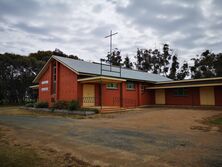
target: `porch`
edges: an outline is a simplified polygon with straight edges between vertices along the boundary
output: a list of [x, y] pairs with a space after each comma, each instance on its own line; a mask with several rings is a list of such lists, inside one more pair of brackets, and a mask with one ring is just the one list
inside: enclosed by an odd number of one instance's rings
[[[136, 100], [128, 98], [123, 96], [123, 83], [127, 81], [126, 80], [117, 78], [100, 76], [98, 77], [89, 77], [81, 79], [78, 79], [79, 85], [80, 96], [78, 97], [80, 103], [82, 107], [93, 108], [94, 108], [98, 109], [102, 111], [122, 110], [125, 108], [134, 107], [138, 106]], [[112, 84], [116, 86], [114, 87], [109, 87], [108, 84]]]

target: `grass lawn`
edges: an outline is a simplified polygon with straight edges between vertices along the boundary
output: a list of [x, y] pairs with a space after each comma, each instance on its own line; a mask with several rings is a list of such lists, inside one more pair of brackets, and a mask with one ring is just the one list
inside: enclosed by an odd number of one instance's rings
[[211, 124], [222, 125], [222, 117], [221, 117], [219, 118], [218, 118], [211, 120], [210, 121]]
[[36, 147], [30, 144], [29, 145], [22, 143], [21, 144], [16, 142], [16, 143], [13, 142], [15, 138], [9, 137], [7, 133], [7, 130], [5, 130], [0, 127], [0, 167], [67, 167], [71, 166], [76, 167], [100, 167], [98, 166], [90, 165], [89, 163], [81, 160], [77, 158], [70, 153], [62, 152], [58, 152], [55, 150], [51, 148], [43, 146], [39, 147]]
[[10, 145], [8, 140], [5, 135], [1, 132], [1, 128], [0, 130], [0, 166], [3, 167], [28, 167], [32, 166], [33, 167], [40, 166], [41, 162], [42, 162], [40, 157], [38, 156], [36, 152], [31, 149], [23, 148], [21, 146], [17, 145], [18, 146]]
[[33, 167], [40, 166], [41, 162], [41, 159], [33, 150], [29, 149], [23, 149], [23, 148], [6, 145], [0, 145], [0, 161], [1, 167], [28, 167], [32, 166]]

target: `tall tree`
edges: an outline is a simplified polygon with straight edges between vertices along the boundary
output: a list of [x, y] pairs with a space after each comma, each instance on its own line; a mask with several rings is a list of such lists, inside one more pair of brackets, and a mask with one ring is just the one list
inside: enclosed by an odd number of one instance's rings
[[216, 58], [214, 64], [215, 72], [217, 77], [222, 77], [222, 53], [218, 53], [216, 56]]
[[137, 70], [143, 70], [142, 64], [143, 60], [143, 55], [142, 57], [143, 53], [142, 50], [138, 48], [137, 51], [137, 53], [135, 57], [136, 59], [135, 65]]
[[197, 58], [190, 59], [194, 61], [194, 65], [192, 66], [191, 67], [191, 72], [192, 78], [204, 78], [215, 77], [216, 75], [215, 67], [215, 63], [217, 60], [217, 56], [213, 53], [208, 50], [205, 50], [201, 55], [196, 57]]
[[151, 54], [152, 50], [150, 48], [149, 50], [146, 49], [142, 51], [141, 49], [142, 55], [142, 60], [143, 58], [142, 66], [142, 70], [148, 72], [151, 70], [152, 70]]
[[127, 56], [126, 55], [124, 62], [123, 63], [124, 67], [131, 69], [133, 68], [133, 63], [131, 62], [129, 57]]
[[120, 66], [122, 61], [121, 54], [121, 53], [117, 48], [111, 53], [112, 54], [108, 53], [106, 62], [111, 64], [112, 65]]
[[162, 55], [160, 64], [164, 67], [163, 68], [162, 70], [164, 75], [167, 76], [167, 73], [169, 69], [168, 65], [171, 63], [169, 62], [171, 59], [171, 54], [168, 52], [170, 51], [169, 46], [168, 44], [164, 44], [163, 47], [163, 54]]
[[35, 58], [37, 60], [45, 62], [49, 60], [49, 59], [53, 54], [53, 52], [51, 51], [38, 51], [34, 53], [30, 53], [29, 56], [31, 58]]
[[188, 75], [189, 77], [189, 66], [187, 62], [185, 61], [179, 71], [176, 75], [176, 80], [182, 80], [185, 79]]
[[18, 55], [6, 53], [1, 55], [0, 56], [0, 77], [1, 83], [0, 81], [0, 86], [3, 90], [0, 92], [2, 93], [0, 96], [1, 97], [0, 101], [3, 103], [22, 103], [25, 99], [30, 85], [31, 85], [32, 81], [34, 78], [36, 73], [32, 68], [31, 64], [33, 65], [30, 58]]
[[162, 64], [162, 56], [159, 50], [157, 49], [156, 49], [152, 51], [151, 63], [152, 67], [152, 73], [157, 74], [163, 73], [162, 72], [162, 68], [161, 70]]
[[[0, 103], [22, 103], [26, 98], [31, 96], [29, 86], [32, 85], [32, 82], [35, 77], [44, 65], [49, 59], [53, 54], [53, 52], [51, 51], [39, 51], [35, 53], [31, 53], [27, 56], [23, 56], [10, 53], [8, 53], [0, 54]], [[76, 56], [68, 55], [64, 54], [65, 53], [58, 52], [61, 57], [62, 54], [67, 56], [65, 57], [79, 58]]]
[[135, 56], [136, 60], [136, 62], [135, 64], [137, 69], [140, 70], [157, 74], [162, 74], [166, 76], [169, 70], [169, 65], [171, 60], [171, 56], [169, 46], [168, 44], [164, 44], [162, 53], [157, 49], [151, 50], [153, 49], [137, 49], [137, 55]]
[[53, 55], [64, 57], [68, 57], [68, 55], [62, 52], [60, 49], [56, 48], [53, 52]]
[[167, 76], [171, 79], [176, 80], [177, 78], [177, 71], [179, 67], [179, 63], [178, 60], [177, 55], [174, 55], [172, 58], [172, 62], [169, 75]]

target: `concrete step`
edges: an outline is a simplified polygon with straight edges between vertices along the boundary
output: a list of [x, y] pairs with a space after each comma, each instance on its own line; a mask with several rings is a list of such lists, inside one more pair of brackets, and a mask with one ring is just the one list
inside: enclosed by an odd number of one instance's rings
[[122, 112], [128, 110], [125, 108], [102, 108], [101, 110], [100, 108], [100, 113], [109, 113]]

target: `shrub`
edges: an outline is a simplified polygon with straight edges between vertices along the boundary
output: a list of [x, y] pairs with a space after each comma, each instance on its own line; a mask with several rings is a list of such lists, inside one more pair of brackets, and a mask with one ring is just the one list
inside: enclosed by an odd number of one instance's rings
[[31, 99], [27, 100], [25, 100], [24, 103], [26, 104], [30, 103], [34, 103], [32, 104], [36, 103], [36, 101]]
[[68, 107], [68, 103], [65, 101], [55, 101], [57, 102], [53, 103], [52, 108], [57, 109], [67, 109]]
[[37, 108], [48, 108], [48, 102], [39, 102], [35, 103], [34, 107]]
[[54, 112], [55, 110], [55, 108], [51, 108], [51, 110], [49, 111]]
[[27, 107], [34, 107], [34, 103], [28, 103], [24, 106]]
[[74, 100], [70, 101], [68, 105], [68, 109], [71, 111], [79, 109], [80, 105], [79, 107], [79, 102]]

